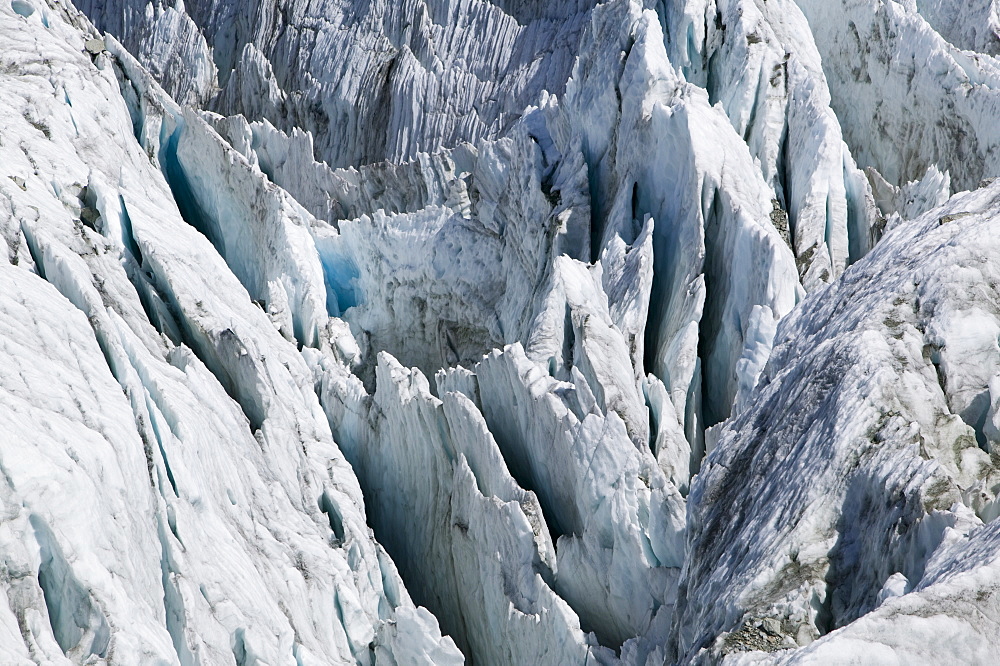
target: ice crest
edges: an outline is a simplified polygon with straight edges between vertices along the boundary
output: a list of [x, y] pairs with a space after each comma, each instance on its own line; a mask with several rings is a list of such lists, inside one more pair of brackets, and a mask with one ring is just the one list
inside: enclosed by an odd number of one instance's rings
[[178, 1], [0, 0], [0, 257], [0, 635], [0, 663], [119, 664], [653, 664], [991, 661], [997, 643], [1000, 402], [1000, 166], [997, 159], [997, 3], [944, 0], [648, 0]]

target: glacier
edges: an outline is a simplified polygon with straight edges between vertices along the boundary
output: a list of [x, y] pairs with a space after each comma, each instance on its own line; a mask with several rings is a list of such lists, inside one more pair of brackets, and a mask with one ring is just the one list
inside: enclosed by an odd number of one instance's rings
[[391, 664], [775, 664], [992, 663], [1000, 618], [1000, 225], [1000, 6], [992, 0], [571, 0], [314, 0], [0, 0], [0, 311], [0, 661], [4, 664]]

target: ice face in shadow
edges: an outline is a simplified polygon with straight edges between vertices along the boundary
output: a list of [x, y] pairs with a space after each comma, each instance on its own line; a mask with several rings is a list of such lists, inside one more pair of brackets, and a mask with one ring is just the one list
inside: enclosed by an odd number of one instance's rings
[[992, 56], [961, 49], [989, 47], [993, 5], [868, 0], [825, 6], [803, 0], [544, 2], [532, 0], [101, 2], [80, 3], [106, 35], [67, 2], [0, 1], [0, 120], [0, 515], [0, 663], [503, 664], [825, 663], [838, 657], [914, 662], [987, 661], [994, 643], [1000, 372], [996, 255], [997, 184], [951, 197], [990, 174]]

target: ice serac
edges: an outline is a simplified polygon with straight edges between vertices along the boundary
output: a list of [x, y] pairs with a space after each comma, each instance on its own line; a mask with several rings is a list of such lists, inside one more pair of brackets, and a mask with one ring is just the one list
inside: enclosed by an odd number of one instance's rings
[[[212, 0], [164, 10], [142, 0], [81, 0], [81, 6], [100, 28], [121, 36], [128, 47], [164, 40], [172, 23], [163, 17], [171, 10], [183, 14], [183, 22], [196, 24], [198, 33], [176, 35], [186, 41], [174, 49], [198, 53], [204, 42], [213, 55], [220, 92], [205, 105], [228, 116], [239, 113], [254, 121], [267, 118], [289, 133], [296, 126], [315, 136], [317, 155], [333, 167], [359, 166], [383, 160], [402, 161], [465, 141], [498, 137], [543, 90], [560, 94], [572, 65], [579, 34], [594, 0], [575, 0], [555, 6], [542, 1], [512, 2], [419, 0], [364, 3], [351, 0], [291, 1], [278, 6], [246, 0]], [[166, 89], [192, 87], [189, 70], [163, 71]], [[139, 51], [143, 64], [156, 65], [158, 52]]]
[[887, 218], [883, 229], [893, 225], [900, 219], [911, 220], [928, 211], [944, 205], [950, 197], [951, 183], [949, 173], [943, 173], [932, 164], [921, 179], [908, 182], [897, 187], [886, 181], [876, 169], [868, 166], [866, 173], [873, 192], [875, 203], [881, 214]]
[[949, 42], [960, 49], [1000, 56], [1000, 7], [996, 0], [969, 0], [961, 3], [956, 0], [916, 0], [916, 7], [919, 12], [936, 31]]
[[[137, 2], [107, 3], [85, 0], [75, 4], [90, 16], [101, 30], [120, 36], [126, 46], [161, 83], [170, 96], [181, 104], [202, 104], [217, 94], [218, 73], [212, 49], [193, 20], [186, 12], [183, 0], [170, 5], [162, 1], [141, 3]], [[129, 29], [136, 25], [145, 26], [142, 31]]]
[[761, 3], [748, 0], [696, 1], [675, 0], [661, 3], [669, 56], [689, 80], [707, 90], [711, 103], [721, 103], [737, 133], [744, 139], [774, 196], [772, 221], [787, 228], [804, 287], [811, 290], [835, 279], [849, 263], [863, 255], [871, 245], [869, 229], [874, 219], [865, 183], [843, 141], [840, 126], [830, 106], [831, 99], [817, 50], [803, 15], [792, 0]]
[[[332, 170], [326, 163], [315, 161], [312, 134], [295, 128], [291, 134], [286, 134], [265, 120], [248, 124], [242, 116], [231, 116], [223, 122], [238, 125], [243, 142], [257, 159], [260, 169], [273, 181], [291, 194], [316, 217], [331, 223], [341, 220], [351, 220], [380, 209], [387, 213], [415, 212], [433, 205], [446, 205], [460, 211], [469, 205], [466, 179], [475, 163], [475, 148], [470, 144], [465, 143], [453, 149], [445, 149], [431, 154], [419, 152], [413, 160], [397, 164], [386, 162]], [[235, 128], [220, 132], [234, 145], [241, 139], [234, 134]]]
[[[371, 536], [357, 479], [335, 443], [314, 391], [311, 372], [298, 350], [248, 293], [209, 240], [182, 218], [167, 180], [176, 176], [172, 141], [185, 122], [192, 123], [115, 40], [106, 36], [103, 48], [84, 48], [94, 29], [69, 5], [56, 4], [22, 12], [0, 6], [0, 29], [11, 46], [3, 72], [5, 133], [0, 152], [5, 171], [0, 186], [0, 219], [6, 259], [2, 280], [4, 368], [23, 368], [4, 377], [2, 456], [5, 478], [4, 559], [16, 576], [4, 579], [11, 610], [3, 621], [13, 656], [38, 662], [177, 663], [372, 663], [376, 657], [422, 663], [459, 663], [461, 656], [430, 615], [413, 607], [392, 562]], [[226, 158], [211, 130], [192, 137], [213, 162], [212, 179], [226, 197], [247, 180], [245, 164]], [[282, 236], [280, 246], [290, 253], [296, 244]], [[271, 208], [271, 222], [285, 220]]]
[[558, 565], [556, 588], [580, 615], [584, 629], [594, 630], [602, 641], [617, 646], [630, 637], [664, 632], [663, 621], [670, 617], [683, 545], [683, 499], [659, 468], [648, 448], [634, 446], [618, 413], [600, 409], [583, 375], [574, 367], [574, 383], [557, 381], [525, 357], [519, 344], [491, 353], [475, 369], [483, 414], [515, 478], [538, 494], [539, 502], [555, 535]]
[[[950, 174], [955, 191], [976, 189], [983, 179], [1000, 176], [1000, 130], [995, 120], [1000, 110], [1000, 64], [994, 57], [961, 50], [962, 46], [947, 42], [918, 11], [918, 6], [937, 3], [854, 0], [832, 3], [821, 0], [795, 0], [811, 25], [833, 98], [832, 106], [840, 121], [846, 139], [860, 165], [875, 168], [895, 187], [922, 178], [931, 164]], [[948, 13], [952, 16], [963, 16], [967, 5], [963, 3], [962, 10]]]
[[271, 183], [239, 153], [213, 131], [206, 121], [189, 109], [176, 119], [177, 125], [161, 157], [170, 165], [171, 184], [181, 203], [182, 213], [211, 241], [254, 300], [263, 307], [285, 336], [307, 346], [318, 346], [320, 331], [327, 318], [327, 294], [322, 267], [310, 232], [314, 218], [285, 192]]
[[[639, 239], [647, 217], [651, 218], [653, 270], [644, 348], [644, 367], [667, 385], [678, 420], [697, 450], [703, 428], [726, 418], [738, 385], [737, 368], [746, 337], [755, 337], [747, 328], [753, 306], [766, 305], [778, 319], [792, 308], [801, 293], [793, 255], [769, 220], [773, 196], [747, 148], [721, 110], [710, 105], [706, 91], [684, 81], [668, 60], [657, 15], [633, 3], [608, 3], [595, 10], [583, 43], [605, 47], [584, 47], [560, 105], [549, 107], [551, 134], [559, 153], [566, 154], [577, 144], [588, 165], [592, 216], [591, 253], [595, 259], [618, 243], [631, 247]], [[582, 128], [574, 145], [567, 139], [576, 127]]]
[[[523, 490], [508, 473], [506, 463], [478, 408], [465, 394], [439, 387], [440, 400], [432, 395], [427, 380], [418, 369], [405, 369], [385, 351], [378, 356], [377, 390], [370, 400], [356, 378], [313, 351], [323, 399], [333, 422], [342, 425], [337, 434], [364, 486], [376, 533], [398, 563], [413, 595], [437, 614], [443, 628], [476, 663], [589, 663], [596, 642], [582, 632], [575, 612], [552, 590], [557, 567], [554, 547], [536, 494]], [[359, 417], [361, 430], [352, 430], [348, 425]]]
[[[794, 663], [819, 663], [839, 649], [931, 663], [951, 649], [975, 659], [995, 639], [957, 600], [972, 576], [989, 590], [997, 573], [989, 560], [976, 555], [995, 534], [996, 499], [1000, 478], [986, 424], [994, 415], [993, 385], [1000, 363], [995, 289], [1000, 266], [995, 260], [1000, 216], [1000, 187], [996, 186], [954, 197], [947, 205], [890, 231], [873, 251], [819, 297], [812, 297], [780, 324], [773, 351], [749, 407], [725, 425], [689, 496], [687, 560], [675, 615], [675, 657], [681, 661], [716, 658], [741, 652], [781, 650], [818, 641], [804, 652], [786, 656]], [[948, 636], [916, 632], [931, 598]], [[994, 602], [987, 592], [972, 604], [986, 613]], [[876, 633], [892, 626], [893, 638]]]

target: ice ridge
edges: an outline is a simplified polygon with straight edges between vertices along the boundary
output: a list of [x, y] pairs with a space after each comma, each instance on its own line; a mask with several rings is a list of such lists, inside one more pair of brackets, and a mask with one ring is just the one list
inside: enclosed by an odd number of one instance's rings
[[997, 4], [938, 0], [578, 0], [557, 4], [536, 0], [205, 0], [0, 0], [0, 256], [0, 616], [2, 664], [539, 664], [990, 663], [997, 640], [1000, 401], [1000, 166], [997, 162]]

